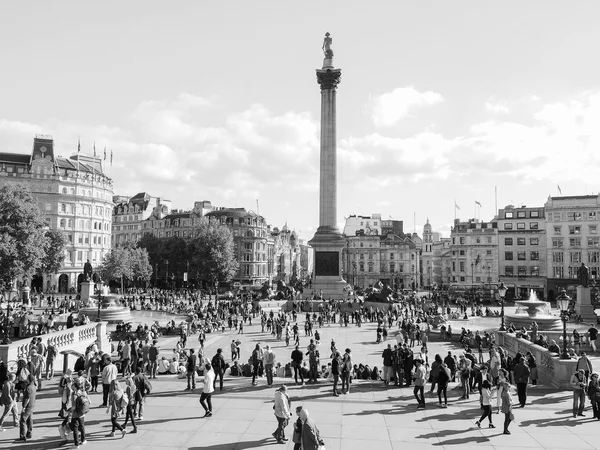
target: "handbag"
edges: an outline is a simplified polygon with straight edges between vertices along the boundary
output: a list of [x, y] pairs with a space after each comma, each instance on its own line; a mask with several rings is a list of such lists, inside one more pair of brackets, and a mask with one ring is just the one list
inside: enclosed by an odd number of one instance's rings
[[301, 443], [301, 438], [300, 433], [296, 430], [294, 430], [292, 438], [292, 442], [297, 444]]
[[512, 410], [509, 414], [509, 419], [512, 421], [514, 421], [515, 418], [513, 413]]

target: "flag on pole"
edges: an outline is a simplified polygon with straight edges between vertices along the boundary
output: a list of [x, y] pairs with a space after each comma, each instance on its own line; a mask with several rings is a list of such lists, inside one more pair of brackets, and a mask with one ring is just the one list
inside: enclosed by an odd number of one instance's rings
[[482, 206], [480, 202], [476, 201], [475, 200], [475, 204], [480, 206], [481, 207]]
[[79, 162], [80, 148], [81, 150], [80, 144], [80, 140], [78, 137], [78, 141], [77, 156], [77, 171], [79, 171]]
[[562, 191], [559, 185], [557, 185], [557, 188], [560, 195], [562, 195]]
[[459, 204], [458, 206], [455, 200], [454, 204], [455, 202], [455, 209], [460, 210]]
[[113, 152], [111, 148], [110, 159], [110, 163], [112, 167], [113, 159]]
[[95, 142], [94, 140], [93, 146], [94, 158], [96, 158], [96, 151]]
[[104, 160], [106, 160], [106, 145], [104, 148]]

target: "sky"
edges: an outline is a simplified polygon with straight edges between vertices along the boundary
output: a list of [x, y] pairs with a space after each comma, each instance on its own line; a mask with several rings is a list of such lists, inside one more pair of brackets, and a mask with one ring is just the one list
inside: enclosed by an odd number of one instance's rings
[[190, 209], [195, 201], [208, 200], [218, 206], [257, 210], [274, 227], [288, 226], [309, 240], [318, 226], [320, 94], [314, 71], [322, 66], [324, 33], [331, 32], [335, 66], [343, 71], [337, 94], [338, 220], [342, 229], [345, 216], [378, 214], [404, 221], [404, 230], [421, 232], [426, 219], [446, 237], [455, 218], [491, 220], [498, 208], [508, 205], [542, 206], [550, 195], [597, 194], [600, 163], [600, 26], [600, 3], [595, 1], [562, 2], [554, 0], [504, 1], [311, 1], [116, 1], [92, 2], [66, 1], [0, 2], [0, 152], [30, 153], [36, 133], [54, 136], [56, 155], [71, 156], [81, 139], [82, 153], [92, 154], [94, 142], [100, 154], [105, 146], [115, 157], [104, 169], [114, 181], [114, 194], [132, 196], [141, 191], [171, 200], [175, 209]]

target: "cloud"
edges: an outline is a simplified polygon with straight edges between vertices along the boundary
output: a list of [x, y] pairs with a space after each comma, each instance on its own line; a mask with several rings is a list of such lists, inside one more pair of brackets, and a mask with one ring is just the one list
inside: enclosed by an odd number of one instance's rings
[[487, 101], [484, 105], [486, 111], [490, 113], [498, 115], [499, 114], [506, 114], [510, 113], [510, 109], [505, 102], [500, 102], [492, 98]]
[[372, 120], [376, 127], [388, 127], [407, 117], [412, 109], [419, 107], [430, 106], [441, 102], [444, 100], [441, 94], [431, 91], [419, 92], [412, 85], [407, 87], [397, 88], [390, 92], [377, 96], [372, 99]]

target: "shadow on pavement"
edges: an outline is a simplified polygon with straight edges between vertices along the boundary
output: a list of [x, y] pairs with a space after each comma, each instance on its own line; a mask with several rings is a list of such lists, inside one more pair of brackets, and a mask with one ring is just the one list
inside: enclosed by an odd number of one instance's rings
[[259, 440], [223, 444], [205, 445], [198, 447], [189, 447], [188, 450], [242, 450], [259, 448], [265, 446], [271, 446], [277, 442], [273, 439], [264, 438]]

